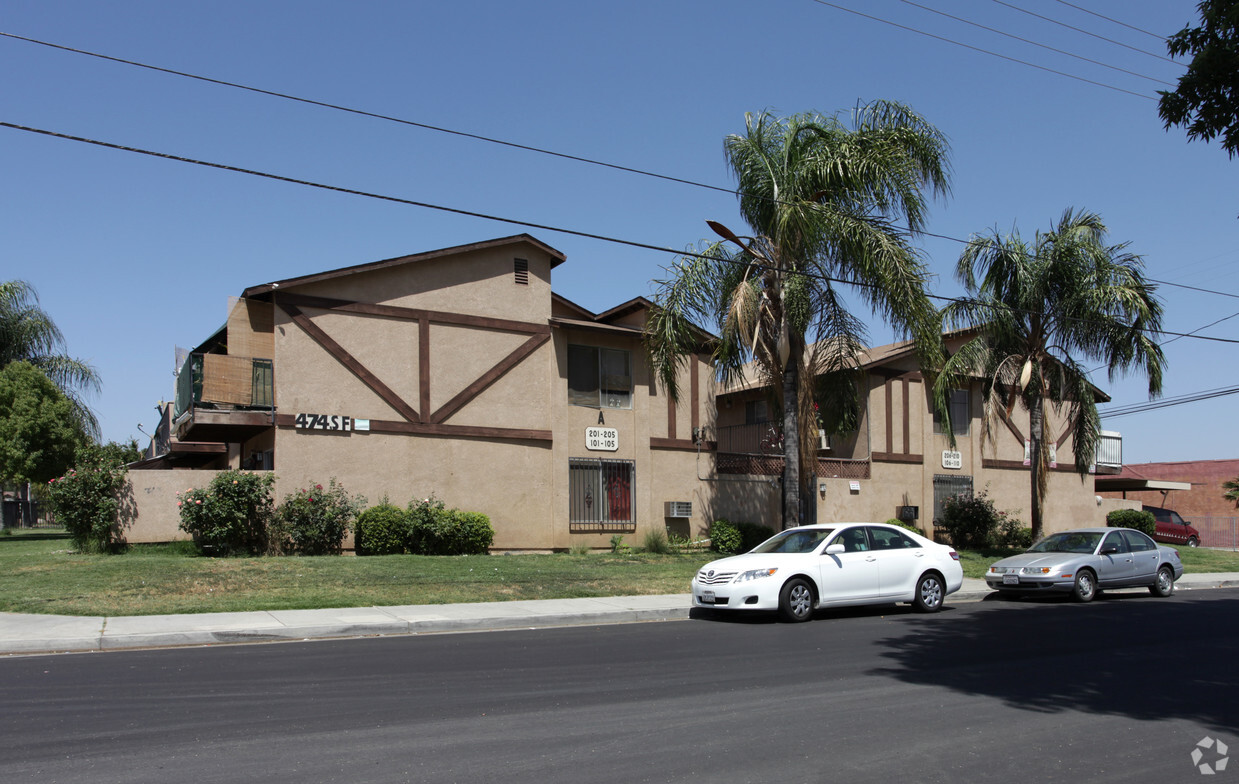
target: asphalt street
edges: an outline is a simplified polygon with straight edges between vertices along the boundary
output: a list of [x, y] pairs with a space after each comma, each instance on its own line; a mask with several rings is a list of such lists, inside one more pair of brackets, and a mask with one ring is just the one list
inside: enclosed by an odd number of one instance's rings
[[1220, 767], [1217, 740], [1239, 749], [1239, 687], [1234, 665], [1239, 648], [1239, 589], [1216, 589], [1156, 599], [1141, 592], [1114, 594], [1083, 606], [1057, 600], [973, 602], [924, 617], [901, 607], [829, 612], [801, 626], [697, 613], [690, 620], [458, 634], [0, 658], [0, 782], [505, 782], [760, 782], [1025, 781], [1031, 778], [1096, 782], [1181, 782], [1202, 776], [1191, 756]]

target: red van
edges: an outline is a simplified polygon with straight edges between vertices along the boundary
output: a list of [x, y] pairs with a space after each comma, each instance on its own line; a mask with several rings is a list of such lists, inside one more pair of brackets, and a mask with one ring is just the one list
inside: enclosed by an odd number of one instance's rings
[[1186, 545], [1190, 547], [1198, 547], [1200, 542], [1200, 532], [1186, 521], [1175, 511], [1164, 508], [1149, 506], [1144, 506], [1144, 510], [1153, 513], [1156, 523], [1155, 532], [1153, 538], [1160, 542]]

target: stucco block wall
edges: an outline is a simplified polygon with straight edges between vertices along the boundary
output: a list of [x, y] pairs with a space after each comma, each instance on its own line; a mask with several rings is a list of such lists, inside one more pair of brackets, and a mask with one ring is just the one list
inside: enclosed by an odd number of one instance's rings
[[179, 529], [180, 520], [176, 494], [192, 488], [205, 487], [220, 472], [208, 470], [130, 470], [127, 475], [129, 491], [133, 500], [134, 517], [122, 523], [122, 535], [125, 541], [132, 544], [189, 540], [189, 535]]

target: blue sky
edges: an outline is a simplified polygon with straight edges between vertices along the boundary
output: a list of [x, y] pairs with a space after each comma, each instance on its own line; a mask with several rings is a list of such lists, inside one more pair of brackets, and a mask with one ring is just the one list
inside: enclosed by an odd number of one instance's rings
[[[79, 2], [7, 0], [0, 31], [186, 72], [720, 186], [732, 185], [721, 154], [724, 135], [743, 131], [745, 112], [847, 111], [858, 102], [882, 98], [908, 102], [952, 141], [953, 194], [930, 212], [929, 236], [920, 240], [940, 296], [960, 293], [952, 275], [964, 238], [996, 227], [1032, 236], [1071, 206], [1100, 212], [1116, 241], [1145, 257], [1149, 276], [1168, 283], [1239, 294], [1233, 283], [1239, 210], [1235, 163], [1216, 144], [1188, 143], [1181, 129], [1163, 130], [1153, 98], [1183, 67], [984, 0], [923, 0], [922, 5], [1135, 73], [1130, 74], [1073, 59], [937, 15], [900, 0], [839, 0], [836, 4], [937, 36], [933, 38], [810, 0], [670, 0], [618, 3], [544, 2]], [[92, 402], [108, 440], [153, 432], [158, 401], [173, 396], [174, 348], [195, 346], [225, 321], [228, 298], [258, 283], [524, 231], [517, 226], [294, 185], [0, 128], [0, 279], [27, 279], [65, 334], [69, 352], [96, 365], [105, 389]], [[735, 196], [163, 74], [0, 37], [0, 121], [417, 201], [679, 249], [707, 236], [706, 218], [741, 227]], [[652, 290], [672, 255], [542, 230], [529, 231], [569, 256], [554, 274], [555, 291], [598, 312]], [[1124, 435], [1125, 462], [1235, 458], [1234, 396], [1102, 421]], [[1186, 338], [1167, 343], [1166, 398], [1239, 385], [1235, 344]], [[1170, 33], [1196, 21], [1195, 1], [1078, 0], [1075, 4], [1150, 32]], [[1238, 298], [1162, 285], [1166, 330], [1187, 333], [1239, 312]], [[1159, 40], [1052, 0], [1014, 0], [1013, 5], [1154, 54], [1165, 54]], [[1120, 406], [1147, 400], [1143, 378], [1111, 380], [1096, 378]], [[950, 43], [941, 37], [1111, 86], [1101, 87]], [[863, 312], [874, 345], [892, 338], [884, 324]], [[1235, 317], [1199, 334], [1238, 338]]]

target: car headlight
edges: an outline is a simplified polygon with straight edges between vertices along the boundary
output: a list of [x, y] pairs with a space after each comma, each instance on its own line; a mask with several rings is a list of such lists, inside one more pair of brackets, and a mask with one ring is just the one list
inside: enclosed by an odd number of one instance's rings
[[1004, 567], [991, 566], [988, 571], [995, 574], [1002, 574], [1008, 571], [1008, 569]]
[[746, 571], [737, 576], [734, 582], [739, 583], [772, 576], [779, 570], [776, 568], [766, 568]]
[[1048, 567], [1024, 567], [1020, 569], [1021, 574], [1032, 575], [1040, 575], [1049, 574], [1054, 570]]

